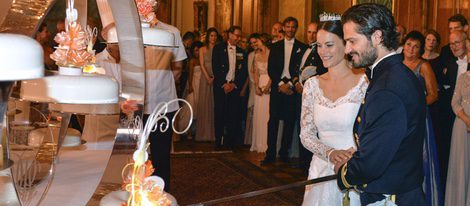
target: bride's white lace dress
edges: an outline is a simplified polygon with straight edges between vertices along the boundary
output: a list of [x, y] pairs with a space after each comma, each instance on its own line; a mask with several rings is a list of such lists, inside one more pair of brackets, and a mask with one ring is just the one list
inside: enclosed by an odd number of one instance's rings
[[[312, 179], [334, 174], [334, 165], [328, 161], [326, 151], [330, 149], [347, 149], [351, 147], [356, 147], [354, 140], [353, 131], [354, 122], [361, 104], [364, 98], [368, 84], [365, 76], [363, 76], [358, 83], [343, 96], [334, 101], [332, 101], [325, 97], [319, 85], [317, 77], [311, 78], [305, 83], [302, 103], [301, 126], [301, 132], [300, 136], [303, 146], [313, 153], [313, 157], [310, 165], [308, 179]], [[303, 204], [305, 206], [322, 206], [326, 205], [333, 206], [341, 206], [344, 194], [339, 189], [335, 180], [306, 186]], [[355, 192], [349, 192], [351, 206], [360, 204], [359, 195]]]

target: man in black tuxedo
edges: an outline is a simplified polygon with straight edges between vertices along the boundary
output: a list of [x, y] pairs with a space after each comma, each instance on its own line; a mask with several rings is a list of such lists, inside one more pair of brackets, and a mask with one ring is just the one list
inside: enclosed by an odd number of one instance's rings
[[212, 54], [212, 64], [214, 76], [213, 90], [214, 92], [214, 117], [216, 144], [216, 149], [220, 149], [221, 145], [232, 148], [242, 144], [241, 121], [242, 100], [240, 96], [240, 91], [247, 78], [247, 55], [242, 49], [236, 46], [241, 36], [242, 32], [240, 26], [231, 26], [228, 31], [228, 41], [215, 45]]
[[274, 162], [276, 158], [276, 151], [279, 120], [284, 120], [284, 126], [282, 138], [282, 144], [279, 153], [281, 161], [288, 162], [289, 158], [288, 152], [291, 146], [296, 115], [296, 107], [299, 93], [296, 93], [295, 86], [298, 81], [298, 77], [300, 64], [306, 45], [295, 39], [295, 34], [298, 28], [298, 21], [293, 17], [287, 17], [283, 23], [283, 28], [285, 32], [285, 39], [277, 42], [272, 45], [268, 59], [268, 72], [272, 82], [270, 96], [270, 107], [269, 111], [270, 117], [268, 123], [268, 147], [265, 158], [262, 162], [264, 164]]
[[[449, 32], [451, 33], [455, 31], [461, 31], [468, 32], [468, 22], [466, 18], [463, 15], [459, 14], [455, 14], [448, 19], [448, 24]], [[450, 58], [455, 57], [452, 52], [449, 43], [441, 48], [441, 52], [439, 56], [440, 63], [441, 69], [443, 69], [445, 65]], [[437, 73], [436, 76], [437, 80], [440, 80], [441, 76], [437, 76], [439, 75]]]
[[453, 94], [458, 76], [466, 72], [468, 68], [467, 50], [465, 42], [467, 38], [466, 32], [459, 30], [455, 30], [450, 33], [449, 40], [449, 46], [451, 53], [447, 58], [440, 73], [442, 86], [439, 92], [439, 125], [441, 128], [441, 133], [440, 137], [437, 141], [438, 149], [441, 178], [444, 188], [446, 184], [448, 164], [452, 132], [455, 116], [451, 104]]
[[359, 4], [348, 9], [342, 16], [344, 36], [346, 43], [345, 52], [352, 56], [353, 68], [370, 67], [371, 73], [370, 82], [354, 126], [354, 136], [357, 145], [357, 149], [349, 160], [335, 161], [335, 172], [337, 172], [337, 184], [341, 190], [355, 188], [359, 190], [361, 205], [367, 205], [382, 201], [392, 201], [397, 205], [416, 206], [425, 206], [424, 195], [422, 190], [423, 176], [423, 144], [425, 135], [426, 115], [426, 108], [425, 95], [421, 84], [413, 72], [402, 63], [403, 59], [401, 55], [397, 55], [395, 51], [398, 45], [395, 23], [391, 12], [384, 5], [376, 4]]
[[[438, 113], [439, 119], [438, 124], [440, 128], [440, 133], [436, 135], [436, 143], [438, 151], [440, 175], [443, 186], [445, 191], [450, 145], [452, 131], [455, 115], [451, 107], [451, 101], [457, 77], [457, 58], [451, 48], [450, 43], [441, 48], [441, 52], [438, 58], [438, 63], [435, 75], [439, 85]], [[455, 14], [448, 19], [448, 24], [449, 32], [453, 33], [457, 31], [462, 31], [467, 34], [468, 28], [468, 21], [462, 14]], [[465, 47], [465, 44], [457, 46], [461, 47], [461, 46]]]
[[[316, 36], [318, 25], [316, 22], [311, 22], [307, 27], [307, 42], [308, 46], [303, 55], [300, 66], [300, 71], [301, 71], [306, 67], [311, 66], [315, 66], [316, 68], [316, 72], [315, 76], [317, 75], [321, 75], [327, 72], [327, 69], [324, 67], [322, 62], [318, 54], [316, 46]], [[299, 86], [301, 86], [300, 83]]]

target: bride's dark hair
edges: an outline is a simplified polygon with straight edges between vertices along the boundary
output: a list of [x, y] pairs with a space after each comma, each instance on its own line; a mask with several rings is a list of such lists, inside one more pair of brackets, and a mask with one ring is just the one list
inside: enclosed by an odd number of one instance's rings
[[321, 23], [318, 30], [324, 30], [328, 32], [332, 33], [336, 35], [341, 39], [343, 39], [344, 35], [343, 36], [343, 31], [342, 24], [340, 20], [329, 20], [331, 21], [327, 21], [321, 22]]

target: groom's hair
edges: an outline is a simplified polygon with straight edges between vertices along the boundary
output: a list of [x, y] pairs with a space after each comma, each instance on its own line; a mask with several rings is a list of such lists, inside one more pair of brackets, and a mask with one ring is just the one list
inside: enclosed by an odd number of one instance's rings
[[342, 23], [344, 24], [351, 21], [358, 24], [357, 32], [362, 34], [366, 36], [370, 40], [373, 33], [379, 29], [382, 33], [382, 42], [383, 46], [390, 50], [394, 50], [398, 48], [399, 45], [398, 40], [399, 35], [396, 29], [396, 25], [391, 12], [386, 6], [379, 4], [369, 3], [365, 3], [354, 6], [350, 8], [343, 14], [342, 19]]

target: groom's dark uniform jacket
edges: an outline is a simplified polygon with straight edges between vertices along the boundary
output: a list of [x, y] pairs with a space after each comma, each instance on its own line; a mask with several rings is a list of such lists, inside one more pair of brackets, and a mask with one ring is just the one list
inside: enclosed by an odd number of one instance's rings
[[372, 77], [364, 100], [359, 111], [354, 128], [354, 136], [358, 149], [351, 159], [339, 169], [337, 178], [340, 189], [355, 188], [361, 191], [361, 204], [366, 205], [384, 198], [382, 194], [396, 195], [398, 205], [421, 205], [422, 198], [423, 166], [423, 143], [425, 135], [425, 122], [426, 106], [424, 88], [413, 72], [402, 63], [403, 59], [400, 55], [393, 55], [381, 60], [372, 71]]

